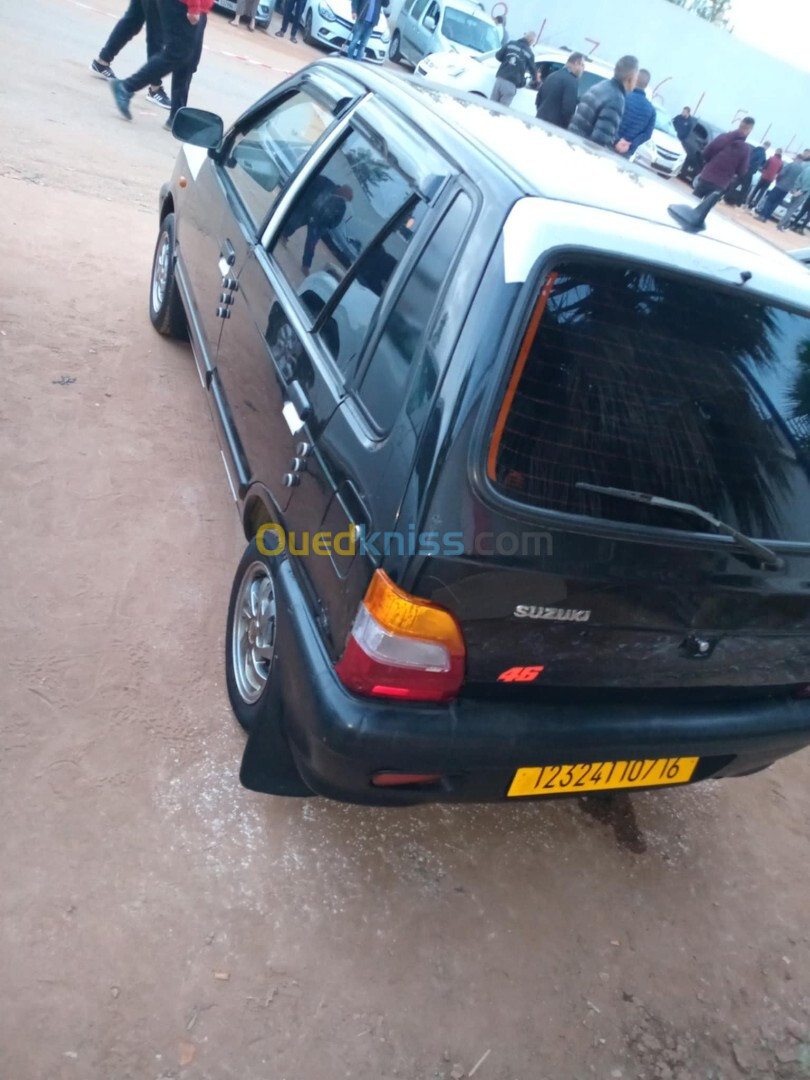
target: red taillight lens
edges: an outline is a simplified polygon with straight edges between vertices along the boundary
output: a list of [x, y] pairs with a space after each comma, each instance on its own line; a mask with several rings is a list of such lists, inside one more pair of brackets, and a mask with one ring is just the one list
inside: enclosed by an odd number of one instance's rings
[[360, 606], [343, 656], [335, 668], [342, 683], [354, 693], [370, 696], [413, 701], [448, 701], [457, 695], [464, 678], [465, 648], [462, 633], [454, 617], [446, 610], [425, 600], [411, 596], [395, 586], [383, 571], [377, 570]]

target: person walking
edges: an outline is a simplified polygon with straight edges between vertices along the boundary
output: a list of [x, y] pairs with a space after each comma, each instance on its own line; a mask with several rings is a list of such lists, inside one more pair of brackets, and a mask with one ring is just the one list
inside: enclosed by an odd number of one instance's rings
[[536, 117], [564, 129], [568, 128], [577, 106], [580, 81], [585, 69], [585, 56], [580, 52], [574, 52], [569, 57], [565, 66], [547, 76], [542, 83], [536, 97]]
[[777, 227], [779, 231], [786, 231], [792, 228], [801, 217], [803, 213], [810, 194], [810, 164], [806, 163], [810, 158], [810, 154], [805, 150], [804, 159], [805, 163], [796, 180], [792, 184], [793, 191], [791, 201], [787, 206], [783, 217]]
[[673, 117], [672, 121], [679, 139], [682, 143], [688, 138], [694, 126], [695, 121], [692, 117], [690, 108], [685, 106], [680, 115]]
[[363, 60], [367, 43], [379, 21], [382, 14], [382, 0], [352, 0], [352, 16], [355, 21], [351, 36], [348, 44], [347, 55], [350, 59]]
[[656, 109], [647, 96], [647, 89], [651, 80], [651, 73], [646, 69], [640, 69], [636, 86], [626, 97], [624, 114], [618, 133], [618, 143], [627, 143], [627, 149], [619, 152], [629, 158], [644, 143], [652, 137], [657, 117]]
[[620, 154], [627, 150], [627, 146], [622, 142], [617, 142], [618, 133], [625, 111], [626, 95], [635, 87], [639, 72], [639, 60], [634, 56], [628, 55], [621, 58], [616, 65], [613, 78], [600, 81], [586, 93], [579, 103], [568, 130], [602, 147], [614, 147]]
[[761, 198], [753, 214], [763, 223], [771, 220], [776, 210], [784, 201], [791, 192], [795, 191], [797, 184], [805, 166], [806, 161], [810, 160], [810, 149], [806, 149], [795, 161], [782, 167], [772, 189]]
[[710, 142], [703, 151], [704, 167], [694, 182], [694, 194], [701, 199], [718, 191], [725, 192], [735, 180], [744, 177], [749, 168], [750, 148], [746, 141], [755, 125], [755, 120], [751, 117], [745, 117], [736, 130], [722, 134]]
[[766, 141], [762, 145], [753, 147], [750, 154], [748, 170], [737, 188], [726, 196], [726, 202], [735, 205], [745, 206], [752, 187], [754, 178], [764, 168], [770, 143]]
[[165, 126], [170, 129], [177, 111], [186, 105], [191, 81], [200, 61], [208, 12], [212, 9], [214, 0], [157, 0], [163, 32], [163, 45], [159, 53], [147, 60], [146, 64], [126, 80], [112, 79], [110, 84], [116, 106], [124, 119], [131, 120], [130, 102], [134, 93], [148, 85], [152, 85], [167, 75], [172, 73], [172, 92], [169, 118]]
[[282, 24], [280, 30], [276, 32], [275, 36], [284, 39], [288, 26], [292, 26], [290, 40], [293, 43], [297, 43], [297, 36], [298, 32], [301, 28], [301, 16], [304, 6], [305, 0], [285, 0], [283, 9]]
[[[146, 27], [146, 42], [147, 58], [151, 58], [161, 51], [163, 43], [161, 22], [156, 0], [130, 0], [127, 10], [114, 27], [107, 41], [98, 54], [91, 62], [90, 69], [96, 75], [108, 81], [116, 78], [110, 64], [124, 47]], [[170, 100], [160, 80], [147, 89], [147, 99], [166, 109], [170, 109]]]
[[780, 147], [765, 163], [761, 171], [760, 177], [747, 200], [747, 207], [752, 210], [758, 203], [760, 199], [767, 191], [773, 182], [778, 176], [783, 166], [783, 152]]
[[509, 107], [518, 89], [524, 86], [527, 76], [531, 79], [532, 85], [537, 85], [538, 75], [532, 47], [536, 39], [534, 32], [528, 31], [521, 38], [513, 40], [502, 46], [496, 53], [496, 58], [500, 63], [490, 99], [494, 102]]
[[248, 30], [254, 33], [256, 26], [256, 18], [259, 0], [238, 0], [231, 26], [239, 26], [241, 19], [244, 17], [248, 19]]

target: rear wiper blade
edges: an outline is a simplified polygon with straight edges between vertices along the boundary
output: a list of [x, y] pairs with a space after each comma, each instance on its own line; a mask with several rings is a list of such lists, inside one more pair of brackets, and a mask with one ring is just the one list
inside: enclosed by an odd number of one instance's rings
[[582, 482], [576, 482], [576, 488], [670, 510], [680, 511], [698, 517], [713, 526], [717, 531], [733, 538], [739, 546], [758, 558], [764, 566], [777, 570], [784, 568], [784, 560], [768, 547], [742, 533], [730, 525], [698, 506], [673, 500], [667, 498], [621, 488], [609, 487]]

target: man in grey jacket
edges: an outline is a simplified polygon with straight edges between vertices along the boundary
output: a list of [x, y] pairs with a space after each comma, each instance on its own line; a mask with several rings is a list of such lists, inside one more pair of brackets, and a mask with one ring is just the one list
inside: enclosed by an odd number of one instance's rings
[[580, 101], [568, 130], [604, 147], [615, 147], [619, 153], [623, 153], [630, 147], [626, 140], [617, 142], [618, 133], [624, 114], [626, 94], [635, 88], [639, 71], [639, 60], [634, 56], [629, 55], [621, 58], [616, 65], [613, 78], [604, 80], [587, 92]]
[[790, 194], [796, 192], [807, 164], [810, 159], [810, 148], [798, 155], [794, 162], [783, 167], [780, 172], [772, 189], [762, 196], [753, 215], [763, 222], [770, 220], [776, 210]]
[[786, 206], [784, 215], [778, 226], [778, 231], [786, 231], [794, 226], [804, 210], [810, 193], [810, 163], [807, 163], [807, 151], [805, 151], [805, 164], [792, 186], [792, 199]]

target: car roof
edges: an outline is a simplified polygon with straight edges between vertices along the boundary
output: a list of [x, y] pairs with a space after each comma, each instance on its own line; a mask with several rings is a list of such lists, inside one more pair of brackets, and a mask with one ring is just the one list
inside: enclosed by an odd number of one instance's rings
[[[668, 212], [672, 203], [696, 203], [687, 189], [672, 181], [664, 181], [610, 152], [555, 126], [532, 120], [489, 103], [486, 99], [432, 83], [420, 77], [397, 74], [354, 64], [350, 66], [352, 77], [365, 81], [369, 89], [387, 99], [392, 108], [401, 110], [437, 144], [452, 155], [464, 154], [463, 144], [485, 159], [522, 193], [639, 220], [683, 236], [684, 231]], [[806, 271], [772, 245], [716, 211], [709, 215], [705, 231], [693, 238], [696, 254], [704, 237], [734, 249], [734, 259], [746, 254], [768, 262], [771, 277], [784, 278], [791, 284], [788, 291], [806, 288]], [[316, 66], [335, 66], [347, 73], [349, 61], [323, 60]], [[460, 167], [475, 177], [474, 161], [457, 160]]]
[[[580, 50], [571, 49], [566, 47], [548, 46], [536, 43], [533, 50], [536, 58], [540, 60], [545, 59], [558, 61], [564, 64], [572, 53]], [[607, 77], [612, 77], [614, 72], [614, 65], [599, 57], [592, 57], [582, 52], [586, 65], [586, 70], [594, 72], [600, 71], [605, 73]]]
[[492, 22], [483, 5], [476, 0], [443, 0], [444, 7], [453, 7], [469, 13], [478, 15], [488, 22]]

